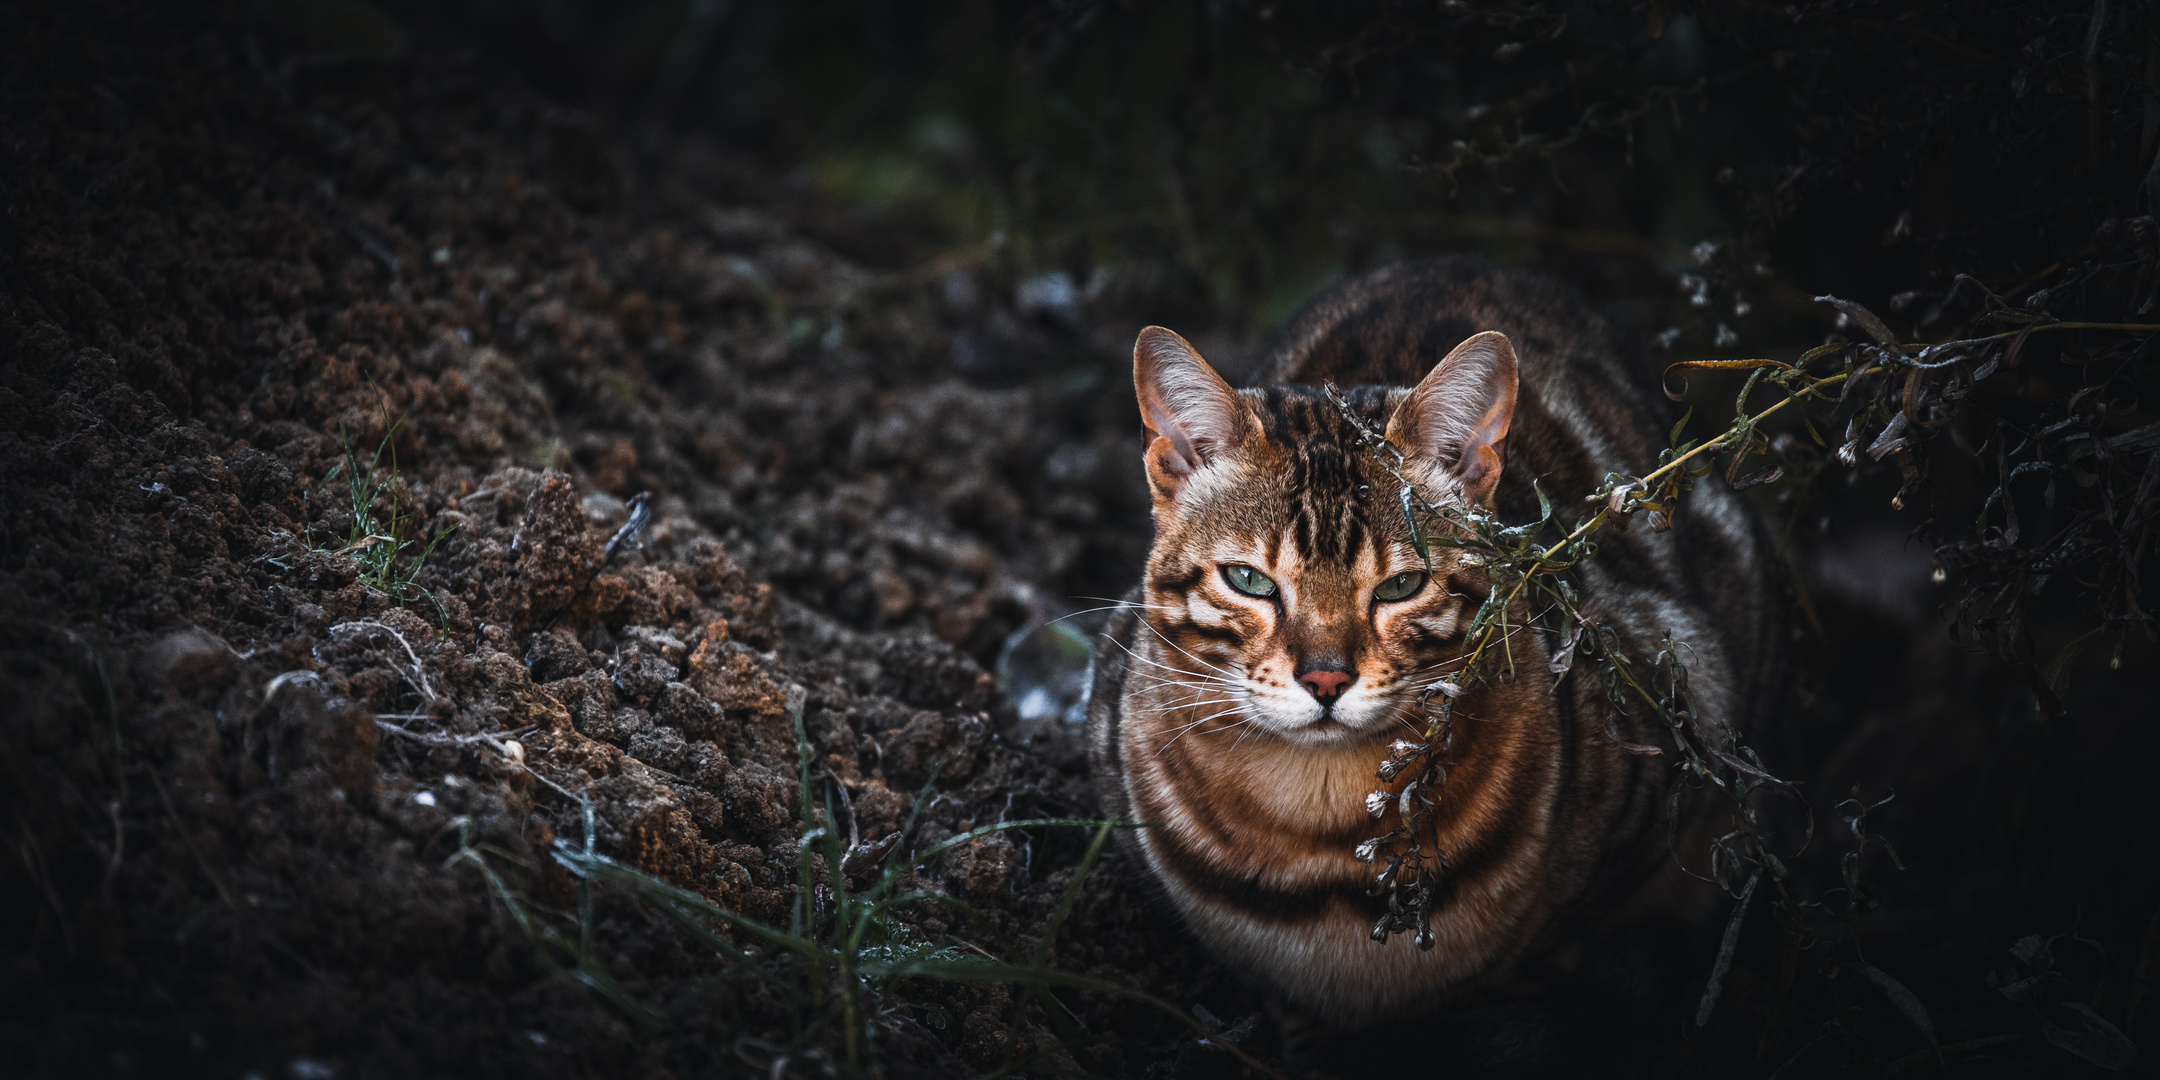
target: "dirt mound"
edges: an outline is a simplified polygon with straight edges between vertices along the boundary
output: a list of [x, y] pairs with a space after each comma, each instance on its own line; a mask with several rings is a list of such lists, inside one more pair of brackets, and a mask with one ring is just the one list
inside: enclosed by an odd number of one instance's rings
[[[1092, 387], [990, 389], [949, 375], [953, 327], [983, 318], [962, 269], [943, 281], [860, 265], [811, 238], [791, 213], [825, 214], [723, 149], [695, 145], [650, 185], [591, 129], [481, 64], [419, 52], [391, 64], [311, 54], [262, 25], [98, 5], [54, 7], [24, 25], [1, 78], [0, 466], [0, 643], [11, 697], [0, 739], [15, 865], [0, 910], [25, 944], [7, 951], [5, 1043], [11, 1074], [532, 1075], [710, 1069], [753, 1057], [739, 1039], [785, 1043], [791, 1015], [756, 992], [704, 1012], [684, 1001], [716, 967], [646, 909], [602, 897], [593, 946], [632, 997], [676, 1011], [667, 1035], [643, 1033], [552, 973], [463, 851], [481, 851], [546, 920], [577, 906], [576, 883], [546, 856], [591, 805], [597, 849], [747, 916], [785, 924], [793, 903], [800, 817], [795, 715], [863, 844], [894, 834], [928, 781], [917, 846], [1001, 819], [1089, 814], [1093, 803], [1064, 744], [1039, 752], [1000, 736], [989, 665], [1054, 596], [1088, 592], [1145, 544], [1142, 502]], [[926, 869], [920, 887], [962, 895], [1010, 938], [1038, 937], [1086, 838], [1046, 828], [977, 841]], [[988, 1068], [1055, 1041], [1003, 988], [930, 989], [888, 1018], [900, 1072]], [[1114, 864], [1084, 889], [1058, 959], [1195, 1001], [1221, 980], [1171, 930], [1120, 901]], [[1094, 1001], [1085, 1022], [1144, 1040], [1173, 1037], [1130, 1007]], [[1006, 315], [1005, 348], [1075, 349], [1068, 335]], [[607, 555], [639, 492], [649, 492], [650, 524]], [[928, 904], [904, 910], [924, 936], [949, 930]], [[1254, 1006], [1225, 989], [1218, 1009], [1239, 1016]]]

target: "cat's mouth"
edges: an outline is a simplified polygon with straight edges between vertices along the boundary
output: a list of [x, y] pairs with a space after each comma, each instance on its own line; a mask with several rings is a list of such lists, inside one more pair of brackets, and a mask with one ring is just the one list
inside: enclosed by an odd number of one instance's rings
[[1313, 720], [1295, 729], [1294, 734], [1295, 740], [1309, 745], [1330, 743], [1352, 737], [1355, 733], [1355, 729], [1338, 716], [1334, 709], [1329, 709]]
[[1264, 727], [1290, 742], [1311, 746], [1358, 740], [1369, 736], [1377, 718], [1372, 702], [1361, 696], [1345, 695], [1343, 699], [1323, 706], [1306, 696], [1303, 701], [1287, 702], [1260, 698], [1256, 719]]

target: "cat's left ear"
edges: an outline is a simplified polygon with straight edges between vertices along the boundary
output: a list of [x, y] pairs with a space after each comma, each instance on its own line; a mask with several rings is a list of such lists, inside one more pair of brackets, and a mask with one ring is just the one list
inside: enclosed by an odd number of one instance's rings
[[1488, 331], [1470, 337], [1454, 349], [1415, 387], [1389, 420], [1386, 436], [1410, 458], [1414, 472], [1423, 473], [1427, 482], [1440, 481], [1442, 473], [1459, 481], [1467, 504], [1490, 508], [1505, 458], [1505, 443], [1516, 405], [1518, 382], [1517, 358], [1509, 340], [1503, 333]]

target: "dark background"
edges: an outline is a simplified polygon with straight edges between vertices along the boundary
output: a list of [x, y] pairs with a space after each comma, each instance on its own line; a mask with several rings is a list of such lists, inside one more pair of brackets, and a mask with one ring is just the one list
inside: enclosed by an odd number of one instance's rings
[[[2160, 5], [2149, 3], [1516, 4], [663, 2], [418, 4], [267, 0], [184, 14], [24, 6], [7, 89], [9, 297], [77, 313], [55, 321], [98, 340], [51, 259], [70, 242], [36, 215], [98, 195], [98, 164], [244, 130], [368, 201], [424, 173], [494, 156], [545, 196], [620, 291], [671, 295], [633, 236], [710, 234], [724, 253], [749, 209], [831, 256], [782, 291], [815, 297], [821, 275], [856, 274], [868, 299], [782, 308], [755, 326], [781, 359], [735, 363], [742, 384], [854, 386], [817, 428], [759, 423], [799, 391], [737, 402], [757, 458], [756, 476], [711, 496], [643, 442], [611, 483], [614, 440], [644, 420], [591, 404], [605, 373], [543, 358], [533, 376], [565, 423], [558, 462], [604, 493], [662, 488], [789, 598], [865, 632], [931, 631], [987, 668], [1031, 620], [1125, 590], [1148, 540], [1127, 374], [1132, 333], [1149, 322], [1180, 329], [1235, 381], [1299, 304], [1332, 282], [1399, 259], [1466, 251], [1563, 279], [1613, 320], [1647, 387], [1670, 361], [1799, 353], [1859, 333], [1816, 295], [1859, 301], [1908, 342], [1991, 333], [1985, 297], [2047, 319], [2145, 326], [2160, 290], [2152, 181], [2160, 119]], [[1929, 483], [1901, 510], [1891, 463], [1839, 464], [1792, 426], [1786, 481], [1753, 492], [1785, 558], [1800, 684], [1783, 771], [1802, 782], [1820, 835], [1794, 864], [1798, 893], [1825, 900], [1796, 939], [1764, 917], [1749, 921], [1719, 1020], [1693, 1032], [1705, 945], [1676, 946], [1672, 986], [1640, 1016], [1642, 1070], [1676, 1075], [1809, 1075], [1935, 1069], [1933, 1043], [1960, 1075], [2065, 1075], [2160, 1046], [2151, 995], [2160, 957], [2152, 617], [2153, 447], [2134, 441], [2101, 467], [2008, 480], [2016, 461], [2071, 460], [2067, 432], [2106, 441], [2153, 423], [2150, 329], [2036, 334], [2019, 365], [1982, 384], [1920, 448]], [[993, 473], [1000, 493], [931, 498], [926, 520], [991, 552], [997, 568], [978, 603], [912, 577], [910, 607], [874, 576], [836, 576], [831, 559], [872, 561], [837, 517], [785, 533], [786, 486], [810, 475], [953, 489], [952, 460]], [[1022, 401], [1039, 437], [1007, 439], [999, 457], [938, 456], [945, 400]], [[9, 534], [10, 610], [88, 627], [91, 602], [41, 572], [34, 524]], [[213, 350], [138, 379], [178, 414], [218, 408], [208, 384], [254, 370]], [[350, 232], [357, 264], [380, 232], [411, 268], [458, 226], [408, 207]], [[709, 372], [655, 345], [619, 365], [676, 398], [733, 397]], [[125, 139], [70, 157], [64, 133], [102, 123], [102, 96], [165, 109]], [[112, 1024], [64, 1027], [57, 1040], [127, 1028], [124, 1005], [77, 986], [51, 999]], [[924, 413], [883, 459], [847, 442], [867, 417]], [[1250, 1005], [1186, 950], [1166, 961], [1170, 983]], [[1694, 378], [1697, 432], [1723, 415], [1737, 379]], [[619, 321], [660, 341], [693, 303]], [[1866, 818], [1871, 847], [1834, 808], [1850, 793], [1884, 805]], [[65, 984], [34, 939], [18, 985]], [[13, 365], [33, 369], [32, 319], [6, 324]], [[211, 203], [245, 204], [239, 167], [202, 187]], [[2023, 513], [2022, 541], [1987, 515], [2000, 486]], [[488, 243], [537, 245], [530, 221], [508, 221]], [[113, 626], [145, 633], [169, 621], [133, 608]], [[687, 457], [708, 476], [737, 459], [717, 450]]]

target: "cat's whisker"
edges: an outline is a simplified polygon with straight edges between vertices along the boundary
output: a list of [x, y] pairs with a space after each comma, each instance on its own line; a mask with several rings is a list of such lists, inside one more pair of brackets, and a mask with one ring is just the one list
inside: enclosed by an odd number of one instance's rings
[[1173, 729], [1174, 733], [1180, 734], [1211, 721], [1225, 716], [1236, 715], [1245, 711], [1245, 706], [1238, 704], [1230, 704], [1228, 708], [1224, 708]]
[[[1165, 750], [1187, 734], [1209, 721], [1226, 716], [1236, 715], [1245, 711], [1245, 706], [1240, 705], [1202, 718], [1179, 728], [1174, 736], [1167, 742], [1161, 745], [1157, 750]], [[1251, 722], [1255, 717], [1249, 715], [1245, 718], [1218, 730], [1226, 730]]]
[[1242, 680], [1242, 675], [1208, 665], [1211, 669], [1222, 673], [1223, 679], [1200, 672], [1194, 672], [1147, 658], [1122, 643], [1109, 639], [1128, 655], [1139, 662], [1187, 677], [1221, 684], [1227, 686], [1233, 686]]
[[[1219, 679], [1203, 676], [1189, 676], [1185, 678], [1172, 678], [1154, 672], [1144, 671], [1130, 671], [1129, 676], [1143, 677], [1153, 681], [1146, 685], [1151, 688], [1166, 686], [1176, 686], [1194, 689], [1211, 690], [1237, 690], [1241, 688], [1240, 683], [1225, 679]], [[1169, 669], [1175, 673], [1177, 669]]]
[[[1047, 620], [1041, 625], [1053, 625], [1071, 619], [1098, 612], [1128, 609], [1147, 610], [1172, 610], [1163, 605], [1150, 605], [1127, 601], [1112, 601], [1102, 606], [1079, 610]], [[1077, 599], [1106, 599], [1108, 598], [1078, 597]]]
[[1150, 662], [1150, 666], [1159, 667], [1175, 676], [1174, 678], [1150, 671], [1141, 671], [1135, 673], [1151, 678], [1163, 681], [1186, 682], [1223, 686], [1231, 686], [1238, 685], [1239, 680], [1220, 677], [1204, 673], [1196, 673], [1177, 668]]
[[[1244, 738], [1253, 732], [1249, 730], [1240, 734], [1237, 740], [1233, 742], [1232, 750], [1233, 752], [1241, 745]], [[1224, 731], [1251, 723], [1254, 718], [1249, 718], [1236, 724], [1220, 729]]]
[[1452, 677], [1460, 674], [1463, 660], [1459, 658], [1444, 661], [1418, 672], [1419, 676], [1432, 676], [1421, 681], [1411, 682], [1413, 689], [1422, 690], [1432, 688], [1442, 682], [1454, 681]]
[[1414, 734], [1423, 737], [1424, 729], [1410, 719], [1411, 706], [1407, 702], [1398, 705], [1393, 714], [1392, 719]]
[[[1129, 646], [1112, 638], [1110, 641], [1133, 658], [1150, 665], [1197, 678], [1210, 679], [1215, 677], [1202, 672], [1192, 672], [1153, 660], [1141, 655]], [[1209, 665], [1210, 669], [1226, 675], [1231, 674]]]
[[1167, 703], [1150, 710], [1153, 715], [1162, 715], [1175, 712], [1218, 705], [1238, 704], [1239, 700], [1234, 697], [1198, 697], [1185, 701]]
[[[1151, 711], [1161, 713], [1221, 702], [1246, 700], [1246, 692], [1242, 687], [1220, 686], [1183, 686], [1184, 693], [1166, 693], [1161, 695], [1161, 703], [1152, 705]], [[1147, 689], [1152, 690], [1175, 684], [1161, 684]]]
[[1101, 601], [1109, 607], [1092, 610], [1102, 610], [1127, 608], [1139, 610], [1154, 610], [1173, 611], [1178, 609], [1170, 605], [1150, 604], [1119, 598], [1080, 596], [1071, 599]]
[[1144, 672], [1132, 672], [1131, 675], [1144, 675], [1153, 680], [1145, 688], [1151, 690], [1171, 687], [1204, 692], [1238, 692], [1241, 688], [1237, 685], [1225, 682], [1196, 682], [1167, 679]]
[[1140, 625], [1155, 633], [1156, 638], [1196, 662], [1226, 676], [1230, 673], [1200, 658], [1168, 638], [1150, 624], [1143, 621]]
[[[1192, 654], [1181, 647], [1166, 641], [1173, 648], [1193, 661], [1224, 678], [1238, 678], [1238, 675]], [[1209, 677], [1206, 673], [1189, 671], [1188, 669], [1178, 668], [1150, 660], [1158, 666], [1168, 667], [1172, 670], [1186, 671], [1190, 674], [1199, 677]], [[1161, 640], [1161, 635], [1157, 633], [1157, 638]]]
[[1179, 727], [1164, 733], [1168, 738], [1157, 747], [1158, 751], [1166, 749], [1172, 745], [1186, 733], [1205, 721], [1207, 717]]
[[1235, 696], [1197, 697], [1165, 704], [1150, 711], [1153, 715], [1162, 716], [1199, 709], [1210, 708], [1217, 706], [1240, 704], [1240, 699]]

